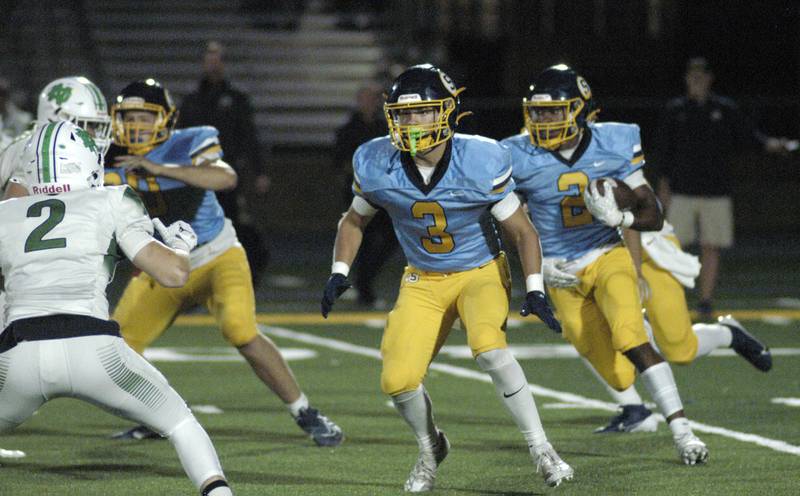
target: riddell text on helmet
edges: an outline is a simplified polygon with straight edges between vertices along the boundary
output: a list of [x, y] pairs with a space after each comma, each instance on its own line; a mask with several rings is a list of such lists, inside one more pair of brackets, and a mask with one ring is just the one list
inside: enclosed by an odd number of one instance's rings
[[71, 190], [70, 185], [68, 184], [61, 185], [53, 184], [54, 185], [36, 186], [37, 185], [32, 186], [32, 194], [50, 194], [70, 192]]

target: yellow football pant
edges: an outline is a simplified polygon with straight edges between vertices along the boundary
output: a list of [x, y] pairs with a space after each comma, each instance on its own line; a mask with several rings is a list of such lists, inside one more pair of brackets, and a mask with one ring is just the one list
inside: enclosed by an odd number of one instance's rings
[[578, 352], [588, 360], [609, 385], [619, 390], [624, 390], [632, 384], [635, 378], [635, 367], [622, 353], [648, 342], [644, 326], [636, 272], [629, 252], [622, 246], [618, 246], [601, 256], [578, 273], [581, 283], [576, 288], [549, 288], [548, 291], [562, 325], [564, 337], [571, 342]]
[[[648, 257], [647, 252], [643, 250], [642, 273], [651, 290], [651, 296], [644, 304], [648, 318], [653, 329], [654, 338], [659, 349], [666, 360], [673, 363], [682, 364], [687, 364], [693, 361], [696, 356], [698, 347], [697, 337], [693, 330], [689, 311], [686, 300], [684, 288], [670, 272], [660, 268]], [[678, 240], [673, 236], [668, 236], [669, 240], [680, 247]]]
[[486, 351], [507, 347], [505, 328], [509, 308], [510, 286], [510, 274], [505, 256], [501, 254], [498, 258], [478, 268], [462, 272], [448, 273], [425, 272], [411, 267], [405, 268], [397, 301], [388, 318], [381, 345], [383, 364], [381, 386], [384, 393], [392, 396], [416, 389], [422, 382], [429, 365], [445, 341], [456, 317], [460, 317], [463, 326], [466, 330], [467, 340], [474, 357]]
[[180, 288], [165, 288], [144, 272], [132, 279], [126, 288], [112, 316], [120, 325], [122, 336], [131, 348], [141, 353], [170, 326], [180, 312], [198, 304], [205, 304], [214, 317], [226, 340], [237, 347], [247, 344], [256, 337], [255, 300], [250, 271], [245, 252], [241, 247], [233, 247], [210, 262], [192, 271], [186, 284]]

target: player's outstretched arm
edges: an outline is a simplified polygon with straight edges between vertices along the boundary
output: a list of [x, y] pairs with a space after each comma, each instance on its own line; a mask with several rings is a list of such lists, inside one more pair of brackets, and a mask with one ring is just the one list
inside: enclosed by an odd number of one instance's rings
[[[339, 222], [333, 256], [333, 263], [330, 276], [326, 284], [321, 301], [321, 314], [326, 319], [336, 299], [352, 286], [347, 279], [348, 274], [363, 239], [363, 232], [367, 224], [376, 210], [372, 208], [362, 199], [356, 197], [353, 204]], [[359, 208], [362, 213], [357, 212]]]
[[187, 282], [190, 270], [189, 259], [189, 254], [197, 243], [197, 237], [190, 224], [180, 220], [173, 223], [169, 226], [165, 226], [159, 218], [153, 218], [153, 225], [165, 244], [154, 239], [138, 252], [133, 260], [133, 264], [150, 275], [165, 287], [181, 287]]
[[156, 164], [143, 156], [129, 155], [116, 157], [115, 166], [120, 167], [145, 170], [151, 174], [175, 179], [194, 187], [215, 191], [225, 191], [234, 189], [238, 182], [238, 177], [234, 169], [224, 161], [220, 159], [200, 163], [194, 166], [182, 166], [171, 164]]
[[537, 232], [522, 208], [517, 208], [511, 215], [500, 221], [504, 231], [515, 245], [521, 261], [523, 272], [526, 277], [526, 286], [527, 294], [520, 315], [525, 316], [535, 313], [552, 331], [561, 332], [561, 325], [555, 317], [548, 303], [545, 295], [542, 274], [542, 260], [540, 240]]
[[190, 271], [188, 252], [173, 249], [154, 239], [137, 253], [132, 262], [137, 267], [151, 276], [161, 285], [167, 287], [182, 287], [188, 279]]

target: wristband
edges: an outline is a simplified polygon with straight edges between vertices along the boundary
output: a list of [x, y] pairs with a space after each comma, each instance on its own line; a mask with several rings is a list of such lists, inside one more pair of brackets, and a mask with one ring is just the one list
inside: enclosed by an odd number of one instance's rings
[[634, 215], [633, 213], [629, 211], [624, 211], [623, 214], [622, 220], [620, 226], [620, 227], [624, 228], [628, 228], [633, 224], [635, 220]]
[[539, 291], [544, 293], [544, 288], [543, 277], [541, 273], [531, 274], [526, 277], [526, 288], [527, 292], [535, 291]]
[[347, 263], [339, 261], [335, 261], [332, 265], [331, 273], [339, 273], [347, 277], [349, 273], [350, 267]]

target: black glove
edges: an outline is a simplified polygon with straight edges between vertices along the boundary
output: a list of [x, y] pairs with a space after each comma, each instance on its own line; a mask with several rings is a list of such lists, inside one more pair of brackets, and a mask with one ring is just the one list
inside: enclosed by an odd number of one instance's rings
[[321, 302], [321, 313], [324, 318], [326, 318], [331, 310], [335, 300], [351, 287], [345, 275], [338, 273], [333, 273], [329, 278], [326, 284]]
[[557, 333], [561, 333], [562, 329], [560, 323], [555, 317], [547, 301], [545, 294], [541, 291], [535, 290], [527, 293], [519, 315], [526, 316], [533, 314], [537, 315], [551, 330]]

